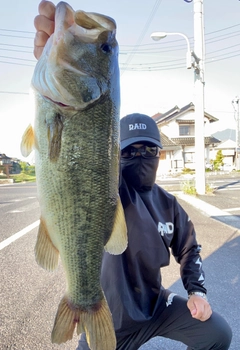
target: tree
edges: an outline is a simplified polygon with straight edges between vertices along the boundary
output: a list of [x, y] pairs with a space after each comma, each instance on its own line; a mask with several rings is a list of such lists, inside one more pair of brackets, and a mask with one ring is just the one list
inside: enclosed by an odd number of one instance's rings
[[22, 173], [26, 174], [27, 172], [28, 167], [28, 163], [22, 161], [20, 162], [19, 163], [21, 167]]
[[216, 170], [220, 170], [220, 167], [223, 166], [224, 163], [223, 162], [224, 157], [222, 153], [222, 150], [219, 150], [216, 155], [215, 161], [214, 159], [213, 162], [213, 169]]

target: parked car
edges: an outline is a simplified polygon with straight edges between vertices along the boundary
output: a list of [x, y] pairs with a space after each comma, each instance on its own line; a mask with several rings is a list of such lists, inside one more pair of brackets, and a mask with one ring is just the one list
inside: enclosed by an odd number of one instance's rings
[[230, 172], [232, 171], [235, 171], [236, 169], [236, 168], [233, 164], [229, 164], [227, 163], [225, 164], [221, 167], [222, 172], [223, 171]]

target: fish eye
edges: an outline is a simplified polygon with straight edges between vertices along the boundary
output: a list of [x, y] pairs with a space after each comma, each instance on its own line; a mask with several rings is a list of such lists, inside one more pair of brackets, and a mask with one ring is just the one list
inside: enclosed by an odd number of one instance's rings
[[102, 44], [101, 47], [102, 51], [106, 53], [110, 53], [112, 49], [111, 45], [110, 45], [106, 43]]

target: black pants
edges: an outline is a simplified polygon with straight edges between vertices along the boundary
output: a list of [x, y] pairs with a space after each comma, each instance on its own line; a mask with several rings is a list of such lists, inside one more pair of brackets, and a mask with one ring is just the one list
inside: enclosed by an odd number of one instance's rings
[[[172, 339], [186, 344], [188, 350], [225, 350], [229, 349], [232, 337], [232, 333], [228, 324], [221, 316], [214, 312], [213, 313], [210, 319], [204, 322], [194, 319], [191, 315], [186, 303], [186, 299], [172, 294], [173, 297], [172, 302], [165, 306], [165, 310], [160, 314], [156, 314], [149, 322], [139, 325], [139, 330], [123, 337], [121, 337], [116, 334], [117, 340], [117, 350], [137, 350], [142, 345], [154, 337], [160, 336]], [[90, 350], [86, 342], [85, 334], [82, 333], [77, 350]]]

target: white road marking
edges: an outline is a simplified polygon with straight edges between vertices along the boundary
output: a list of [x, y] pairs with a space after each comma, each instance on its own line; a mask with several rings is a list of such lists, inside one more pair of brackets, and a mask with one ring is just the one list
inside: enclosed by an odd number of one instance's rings
[[19, 203], [30, 199], [34, 199], [37, 197], [25, 197], [27, 198], [18, 199], [14, 199], [9, 201], [5, 203], [5, 202], [0, 203], [1, 208], [8, 206], [10, 206], [16, 203]]
[[240, 210], [240, 207], [235, 208], [223, 209], [221, 209], [228, 212], [232, 211], [236, 211]]
[[12, 236], [1, 242], [0, 243], [0, 250], [4, 249], [6, 247], [15, 241], [19, 238], [23, 236], [38, 226], [40, 222], [40, 220], [38, 220], [36, 221], [30, 225], [26, 227], [20, 231], [12, 235]]
[[30, 211], [34, 209], [39, 208], [39, 204], [37, 201], [33, 203], [31, 203], [25, 206], [21, 206], [17, 209], [6, 212], [8, 213], [18, 213]]
[[240, 187], [232, 186], [233, 187], [221, 188], [217, 188], [217, 191], [230, 191], [235, 190], [233, 191], [240, 190]]

